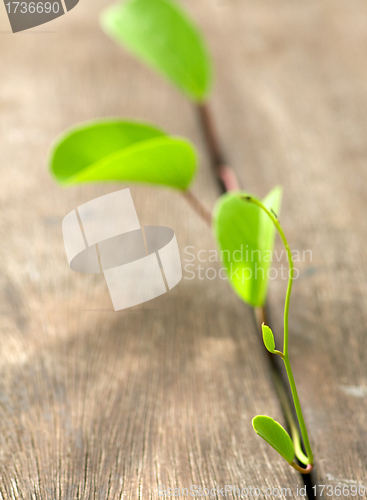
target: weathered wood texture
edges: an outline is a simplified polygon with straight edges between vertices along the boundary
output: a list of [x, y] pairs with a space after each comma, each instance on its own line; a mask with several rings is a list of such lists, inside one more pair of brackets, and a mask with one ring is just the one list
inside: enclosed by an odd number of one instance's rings
[[[367, 6], [365, 2], [266, 2], [218, 2], [216, 22], [210, 25], [209, 35], [217, 57], [219, 74], [214, 105], [229, 162], [235, 167], [242, 183], [249, 191], [263, 195], [276, 183], [285, 187], [281, 221], [294, 250], [312, 250], [312, 263], [308, 253], [305, 262], [296, 263], [301, 275], [293, 290], [290, 324], [291, 333], [290, 354], [318, 466], [316, 480], [317, 484], [367, 484], [367, 405], [366, 320], [367, 260], [366, 243], [367, 229], [365, 217], [367, 177], [366, 169], [367, 95], [366, 79], [367, 39], [365, 27], [367, 22]], [[275, 280], [270, 290], [270, 310], [280, 340], [285, 283]], [[196, 11], [198, 18], [203, 12], [198, 4]]]
[[[33, 32], [11, 35], [2, 11], [0, 42], [2, 73], [0, 84], [1, 186], [1, 270], [0, 461], [0, 493], [4, 499], [158, 498], [158, 485], [175, 486], [230, 484], [258, 487], [290, 487], [293, 494], [276, 498], [302, 498], [295, 492], [302, 479], [251, 431], [251, 417], [262, 412], [284, 421], [268, 375], [264, 352], [254, 330], [251, 315], [222, 280], [184, 280], [175, 290], [145, 305], [115, 314], [103, 278], [70, 272], [65, 258], [61, 230], [62, 217], [81, 203], [117, 189], [120, 185], [94, 185], [60, 189], [45, 169], [48, 149], [55, 136], [70, 125], [97, 117], [116, 115], [146, 119], [193, 140], [201, 150], [201, 167], [194, 190], [210, 209], [219, 193], [208, 163], [196, 116], [190, 104], [172, 88], [117, 47], [100, 32], [97, 18], [105, 2], [88, 0], [64, 17]], [[365, 177], [364, 169], [367, 95], [364, 83], [365, 71], [367, 6], [361, 1], [298, 2], [184, 1], [206, 33], [217, 62], [217, 81], [213, 96], [213, 108], [226, 153], [246, 189], [263, 196], [275, 183], [285, 187], [282, 222], [294, 249], [312, 249], [313, 262], [297, 263], [302, 275], [295, 285], [291, 316], [291, 358], [318, 466], [318, 483], [334, 484], [338, 480], [366, 483], [366, 393], [365, 332], [366, 252], [363, 246], [367, 230], [363, 217]], [[168, 225], [176, 231], [183, 259], [186, 245], [198, 250], [215, 248], [210, 232], [174, 192], [132, 185], [131, 189], [141, 223]], [[275, 324], [280, 331], [284, 282], [272, 282], [270, 304]]]
[[[158, 485], [188, 487], [193, 484], [209, 487], [231, 483], [256, 487], [291, 486], [294, 499], [300, 478], [287, 464], [273, 456], [251, 429], [251, 417], [266, 410], [282, 421], [278, 402], [272, 395], [262, 349], [257, 341], [250, 313], [233, 295], [225, 281], [184, 280], [181, 285], [165, 296], [137, 308], [115, 314], [103, 277], [71, 273], [65, 258], [61, 230], [61, 218], [79, 204], [120, 187], [114, 184], [62, 189], [48, 176], [45, 159], [52, 140], [67, 126], [99, 116], [121, 115], [148, 119], [197, 142], [203, 153], [203, 163], [196, 189], [210, 207], [216, 199], [218, 189], [206, 163], [196, 116], [191, 106], [177, 92], [124, 53], [102, 34], [96, 21], [104, 2], [90, 2], [49, 26], [55, 33], [3, 35], [2, 54], [4, 76], [1, 80], [1, 125], [2, 149], [1, 230], [2, 240], [1, 279], [2, 301], [0, 409], [1, 491], [2, 498], [72, 499], [77, 498], [158, 498]], [[162, 224], [175, 229], [184, 258], [184, 246], [191, 245], [197, 250], [214, 248], [211, 233], [177, 194], [169, 191], [135, 187], [131, 188], [142, 224]]]

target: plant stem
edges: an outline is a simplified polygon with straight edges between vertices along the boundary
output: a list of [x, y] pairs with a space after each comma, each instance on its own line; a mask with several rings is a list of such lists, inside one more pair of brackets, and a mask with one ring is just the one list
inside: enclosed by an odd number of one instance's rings
[[284, 361], [290, 385], [297, 415], [303, 438], [308, 459], [307, 461], [304, 461], [304, 454], [302, 458], [297, 455], [300, 460], [307, 465], [309, 464], [313, 465], [313, 455], [310, 444], [306, 427], [304, 420], [300, 403], [294, 379], [290, 363], [289, 356], [285, 355]]
[[[308, 459], [302, 449], [300, 433], [294, 417], [294, 414], [291, 407], [289, 398], [284, 385], [281, 375], [277, 366], [273, 355], [267, 351], [266, 351], [269, 357], [269, 361], [274, 385], [276, 391], [291, 434], [295, 450], [295, 454], [302, 463], [306, 463]], [[254, 310], [256, 319], [256, 325], [260, 334], [261, 334], [261, 327], [262, 323], [269, 325], [269, 321], [267, 321], [267, 316], [265, 307], [252, 309]]]
[[185, 199], [199, 216], [211, 227], [211, 220], [212, 218], [210, 213], [200, 201], [191, 191], [187, 190], [186, 191], [182, 191], [182, 195]]
[[307, 463], [308, 459], [304, 453], [302, 449], [301, 440], [298, 428], [294, 418], [292, 409], [288, 398], [280, 375], [278, 371], [273, 370], [273, 378], [278, 396], [280, 400], [291, 434], [295, 450], [295, 454], [299, 460], [303, 463]]
[[[297, 458], [304, 464], [313, 464], [313, 457], [306, 428], [304, 421], [288, 356], [288, 325], [289, 303], [293, 280], [293, 262], [288, 243], [276, 217], [260, 204], [258, 205], [264, 209], [271, 218], [277, 228], [288, 253], [290, 271], [290, 278], [288, 284], [284, 315], [284, 354], [283, 362], [287, 359], [289, 370], [287, 368], [287, 373], [298, 418], [308, 457], [303, 453], [300, 436], [286, 392], [278, 370], [273, 365], [273, 371], [275, 386], [287, 421], [291, 432]], [[230, 191], [238, 191], [240, 188], [235, 173], [231, 168], [227, 166], [212, 116], [211, 111], [207, 103], [197, 105], [200, 120], [210, 155], [213, 168], [217, 179], [223, 193]], [[255, 318], [258, 330], [261, 334], [261, 323], [267, 324], [265, 306], [259, 308], [253, 308]], [[303, 474], [310, 472], [309, 465], [304, 469], [292, 464], [294, 468]]]
[[197, 105], [197, 109], [199, 114], [200, 120], [210, 155], [212, 164], [215, 170], [215, 174], [221, 188], [222, 192], [235, 191], [239, 190], [239, 184], [233, 169], [227, 166], [223, 154], [210, 109], [207, 103]]
[[[202, 127], [209, 152], [212, 166], [223, 193], [231, 191], [239, 191], [239, 185], [235, 174], [233, 170], [225, 164], [224, 158], [210, 109], [207, 103], [202, 104], [198, 104], [197, 107]], [[184, 191], [182, 194], [186, 200], [204, 221], [210, 225], [211, 225], [211, 215], [196, 197], [189, 191]]]
[[304, 419], [302, 412], [296, 387], [290, 363], [288, 351], [289, 333], [288, 323], [290, 298], [294, 276], [294, 266], [291, 251], [289, 245], [282, 229], [275, 215], [269, 210], [258, 200], [249, 196], [246, 196], [241, 198], [253, 203], [266, 212], [276, 227], [285, 247], [288, 256], [289, 270], [289, 277], [284, 310], [284, 340], [283, 351], [286, 370], [289, 381], [295, 408], [305, 447], [307, 455], [307, 458], [301, 451], [297, 441], [295, 444], [297, 448], [297, 457], [307, 465], [313, 465], [313, 456]]
[[294, 461], [289, 464], [293, 467], [293, 468], [302, 474], [307, 474], [311, 473], [312, 469], [313, 469], [313, 465], [309, 463], [305, 469], [301, 468], [298, 464], [297, 465]]

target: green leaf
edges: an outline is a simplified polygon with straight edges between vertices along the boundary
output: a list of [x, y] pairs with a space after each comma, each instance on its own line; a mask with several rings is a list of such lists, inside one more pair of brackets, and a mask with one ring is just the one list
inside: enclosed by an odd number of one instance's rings
[[68, 131], [58, 140], [51, 153], [50, 168], [53, 174], [60, 183], [71, 185], [84, 182], [105, 181], [127, 181], [159, 184], [185, 190], [193, 179], [196, 169], [196, 155], [194, 147], [186, 140], [170, 137], [160, 130], [154, 127], [140, 123], [113, 120], [88, 123]]
[[269, 352], [274, 353], [275, 347], [275, 343], [274, 336], [272, 330], [268, 326], [263, 324], [262, 327], [262, 331], [264, 344], [266, 348]]
[[101, 17], [101, 23], [105, 32], [124, 46], [143, 61], [167, 78], [189, 96], [193, 101], [204, 101], [208, 95], [211, 86], [212, 74], [211, 61], [205, 44], [200, 32], [188, 17], [173, 0], [130, 0], [125, 3], [119, 3], [105, 10]]
[[[214, 209], [213, 224], [216, 237], [221, 253], [222, 260], [227, 272], [229, 281], [236, 292], [242, 299], [254, 307], [262, 306], [266, 300], [268, 281], [268, 272], [271, 265], [276, 229], [272, 221], [266, 213], [257, 206], [241, 199], [240, 196], [245, 196], [249, 193], [239, 192], [231, 192], [220, 197]], [[282, 191], [281, 187], [275, 187], [266, 197], [263, 201], [264, 205], [278, 213], [281, 202]]]
[[253, 418], [252, 423], [255, 432], [259, 435], [269, 444], [290, 464], [294, 458], [294, 448], [292, 440], [287, 432], [280, 424], [270, 417], [260, 415]]

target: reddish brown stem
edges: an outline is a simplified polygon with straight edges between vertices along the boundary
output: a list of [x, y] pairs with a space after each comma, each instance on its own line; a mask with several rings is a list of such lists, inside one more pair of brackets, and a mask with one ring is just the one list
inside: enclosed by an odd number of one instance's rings
[[188, 191], [182, 191], [182, 194], [185, 199], [199, 216], [210, 226], [211, 226], [211, 220], [212, 218], [210, 212], [204, 207], [200, 201], [191, 191], [187, 190]]
[[211, 162], [215, 171], [215, 174], [218, 181], [223, 192], [234, 191], [239, 190], [239, 184], [233, 169], [227, 166], [223, 154], [215, 127], [210, 108], [209, 108], [208, 104], [204, 103], [197, 106], [200, 119], [211, 158]]
[[[209, 106], [205, 103], [197, 106], [198, 113], [210, 156], [212, 166], [216, 177], [223, 193], [230, 191], [236, 191], [240, 189], [238, 181], [234, 172], [231, 168], [227, 166], [224, 157]], [[290, 417], [293, 421], [293, 415], [288, 410], [288, 406], [290, 409], [290, 399], [288, 394], [278, 366], [275, 362], [275, 356], [269, 353], [269, 360], [273, 376], [274, 383], [287, 421]], [[261, 327], [262, 323], [269, 324], [268, 321], [265, 306], [258, 308], [252, 308], [256, 325], [261, 336]], [[314, 466], [310, 464], [304, 469], [293, 461], [290, 465], [302, 474], [309, 474]]]

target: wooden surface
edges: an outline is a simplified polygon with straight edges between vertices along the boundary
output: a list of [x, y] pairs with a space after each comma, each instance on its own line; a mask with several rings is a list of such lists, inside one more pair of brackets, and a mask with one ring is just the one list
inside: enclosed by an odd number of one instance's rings
[[[226, 485], [291, 488], [292, 494], [265, 498], [303, 498], [296, 492], [302, 478], [252, 432], [251, 418], [258, 413], [266, 413], [283, 423], [280, 407], [271, 385], [265, 353], [256, 335], [250, 310], [241, 304], [224, 280], [183, 280], [173, 291], [145, 305], [114, 313], [103, 277], [73, 273], [67, 266], [61, 232], [61, 220], [73, 207], [122, 187], [118, 185], [92, 185], [61, 189], [49, 176], [45, 163], [52, 140], [67, 127], [95, 117], [118, 116], [146, 119], [195, 142], [201, 153], [201, 164], [194, 191], [210, 209], [218, 195], [195, 112], [182, 96], [108, 40], [98, 28], [98, 15], [105, 3], [100, 0], [88, 0], [60, 19], [33, 31], [11, 35], [5, 13], [1, 11], [0, 56], [1, 217], [0, 304], [1, 323], [0, 406], [0, 493], [3, 499], [83, 499], [158, 498], [158, 484], [175, 487]], [[367, 484], [366, 360], [367, 226], [365, 220], [367, 96], [365, 61], [367, 57], [367, 5], [360, 0], [293, 2], [279, 1], [185, 0], [185, 4], [205, 31], [217, 64], [217, 79], [211, 103], [227, 157], [246, 189], [262, 197], [276, 183], [285, 187], [281, 222], [293, 248], [312, 251], [312, 262], [296, 263], [301, 273], [295, 285], [291, 308], [290, 356], [316, 459], [317, 484]], [[130, 186], [141, 223], [167, 225], [176, 231], [183, 260], [186, 246], [195, 246], [195, 251], [215, 248], [211, 233], [184, 202], [172, 191]], [[271, 282], [270, 309], [276, 331], [280, 332], [285, 283], [279, 280]]]
[[[279, 182], [285, 189], [281, 221], [292, 247], [299, 250], [312, 250], [313, 262], [297, 263], [301, 275], [293, 290], [290, 320], [290, 354], [317, 464], [316, 484], [367, 484], [367, 403], [367, 333], [366, 320], [367, 304], [366, 199], [366, 172], [367, 92], [365, 80], [367, 5], [362, 2], [331, 2], [285, 3], [271, 7], [271, 2], [250, 3], [240, 8], [224, 8], [221, 23], [237, 27], [232, 33], [236, 54], [225, 60], [225, 81], [218, 81], [218, 97], [215, 101], [217, 116], [224, 116], [221, 129], [230, 163], [235, 165], [241, 181], [251, 191], [262, 194]], [[279, 282], [270, 287], [270, 308], [275, 326], [281, 338], [284, 285]], [[230, 76], [235, 70], [237, 77], [230, 88]], [[231, 110], [236, 110], [236, 121], [231, 121]], [[226, 47], [218, 39], [218, 47]]]

